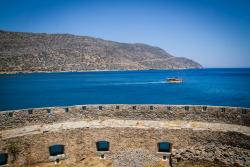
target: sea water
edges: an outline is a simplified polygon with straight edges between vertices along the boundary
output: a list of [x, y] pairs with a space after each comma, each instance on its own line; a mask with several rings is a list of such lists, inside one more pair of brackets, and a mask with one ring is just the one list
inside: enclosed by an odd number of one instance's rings
[[[92, 104], [158, 104], [181, 105], [210, 105], [219, 106], [250, 107], [250, 68], [238, 69], [208, 69], [188, 69], [179, 71], [180, 76], [185, 79], [183, 83], [167, 83], [166, 79], [172, 76], [172, 70], [153, 70], [131, 71], [110, 71], [88, 72], [47, 73], [17, 74], [4, 74], [0, 75], [0, 111], [33, 108], [61, 106], [66, 106]], [[174, 71], [174, 74], [177, 78], [177, 71]]]

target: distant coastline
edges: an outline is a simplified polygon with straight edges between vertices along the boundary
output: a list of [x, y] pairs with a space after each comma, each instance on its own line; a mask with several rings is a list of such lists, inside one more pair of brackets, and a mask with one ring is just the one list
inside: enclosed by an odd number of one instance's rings
[[[148, 70], [146, 71], [155, 70], [172, 70], [170, 69], [133, 69], [129, 70], [91, 70], [75, 71], [34, 71], [36, 72], [32, 71], [23, 71], [3, 72], [0, 71], [0, 74], [24, 74], [39, 73], [63, 73], [78, 72], [94, 72], [109, 71], [141, 71]], [[178, 68], [182, 70], [191, 69], [204, 69], [202, 68]]]
[[[123, 70], [90, 70], [74, 71], [34, 71], [36, 72], [32, 71], [10, 71], [6, 72], [0, 71], [0, 75], [3, 74], [27, 74], [44, 73], [63, 73], [80, 72], [100, 72], [104, 71], [102, 72], [108, 71], [106, 72], [111, 71], [142, 71], [159, 70], [171, 70], [171, 68], [167, 69], [139, 69]], [[179, 68], [179, 69], [183, 70], [196, 69], [250, 69], [250, 67], [204, 67], [200, 68]], [[176, 69], [177, 69], [177, 68], [173, 68]]]

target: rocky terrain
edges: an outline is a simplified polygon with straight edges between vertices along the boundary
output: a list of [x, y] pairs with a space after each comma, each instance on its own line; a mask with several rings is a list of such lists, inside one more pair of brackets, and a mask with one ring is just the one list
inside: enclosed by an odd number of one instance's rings
[[57, 34], [35, 33], [26, 33], [14, 32], [0, 31], [0, 73], [23, 72], [50, 72], [73, 71], [105, 70], [136, 70], [157, 69], [182, 68], [202, 68], [201, 65], [189, 59], [185, 58], [175, 57], [169, 54], [159, 47], [155, 47], [143, 44], [131, 44], [114, 42], [85, 36], [78, 36], [67, 34]]
[[[189, 147], [185, 149], [180, 149], [175, 151], [172, 155], [172, 159], [176, 161], [182, 161], [186, 163], [189, 161], [190, 165], [194, 166], [195, 165], [201, 165], [204, 163], [208, 164], [205, 166], [248, 166], [250, 165], [249, 156], [249, 150], [238, 147], [234, 147], [229, 145], [206, 144], [206, 146], [202, 145]], [[180, 164], [177, 165], [181, 165], [181, 162]]]

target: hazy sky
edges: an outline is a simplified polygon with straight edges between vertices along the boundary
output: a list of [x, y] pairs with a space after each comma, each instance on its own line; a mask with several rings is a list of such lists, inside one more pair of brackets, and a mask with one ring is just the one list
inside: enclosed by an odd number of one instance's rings
[[160, 47], [174, 56], [179, 57], [186, 57], [194, 60], [206, 67], [250, 67], [250, 0], [0, 0], [0, 29], [8, 31], [43, 33], [66, 33], [78, 35], [95, 37], [119, 42], [130, 43], [143, 43]]

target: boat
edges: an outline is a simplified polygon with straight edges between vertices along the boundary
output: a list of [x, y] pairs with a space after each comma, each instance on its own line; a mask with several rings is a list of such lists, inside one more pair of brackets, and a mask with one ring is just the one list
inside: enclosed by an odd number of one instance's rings
[[172, 83], [179, 83], [183, 82], [184, 79], [180, 79], [179, 76], [179, 67], [178, 70], [178, 78], [174, 78], [173, 75], [173, 66], [172, 69], [172, 77], [171, 78], [167, 78], [167, 82]]

